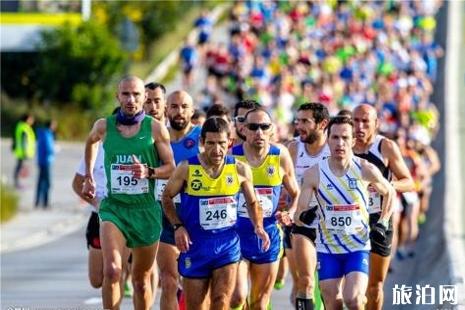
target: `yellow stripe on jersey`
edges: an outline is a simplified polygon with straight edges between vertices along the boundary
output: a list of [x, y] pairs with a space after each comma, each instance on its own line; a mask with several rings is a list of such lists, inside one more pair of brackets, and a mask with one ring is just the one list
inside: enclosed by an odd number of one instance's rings
[[200, 164], [195, 165], [193, 164], [189, 164], [188, 178], [185, 192], [190, 195], [195, 196], [231, 196], [236, 194], [239, 192], [240, 188], [239, 178], [235, 164], [225, 164], [221, 173], [215, 180], [211, 178]]
[[[283, 177], [281, 174], [280, 163], [280, 154], [268, 154], [263, 162], [260, 166], [256, 167], [250, 166], [252, 171], [253, 177], [253, 182], [254, 186], [281, 186]], [[234, 155], [235, 158], [250, 165], [246, 159], [245, 155]]]

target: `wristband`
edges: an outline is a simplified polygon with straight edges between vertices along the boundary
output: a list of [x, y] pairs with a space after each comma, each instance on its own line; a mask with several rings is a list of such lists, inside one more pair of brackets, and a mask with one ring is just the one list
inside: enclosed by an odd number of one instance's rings
[[156, 170], [155, 172], [156, 168], [148, 167], [148, 177], [149, 179], [153, 179], [155, 178]]
[[183, 227], [185, 226], [181, 223], [175, 223], [177, 224], [173, 224], [172, 227], [174, 231], [175, 231], [181, 227]]

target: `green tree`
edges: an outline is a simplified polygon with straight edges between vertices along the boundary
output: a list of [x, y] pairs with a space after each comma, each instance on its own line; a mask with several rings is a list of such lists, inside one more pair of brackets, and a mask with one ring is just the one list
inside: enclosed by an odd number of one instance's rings
[[61, 27], [43, 32], [40, 47], [40, 61], [38, 70], [39, 84], [39, 98], [52, 101], [77, 103], [81, 107], [86, 109], [107, 108], [113, 101], [114, 85], [112, 85], [115, 76], [121, 75], [128, 57], [120, 47], [118, 40], [114, 38], [105, 27], [89, 20], [77, 26], [65, 25]]

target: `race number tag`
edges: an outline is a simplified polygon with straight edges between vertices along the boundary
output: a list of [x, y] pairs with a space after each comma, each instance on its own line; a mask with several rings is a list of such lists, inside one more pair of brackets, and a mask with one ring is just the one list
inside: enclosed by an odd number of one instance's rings
[[376, 190], [373, 186], [369, 185], [368, 188], [369, 196], [368, 207], [368, 211], [370, 214], [377, 213], [381, 212], [381, 196]]
[[111, 167], [111, 194], [125, 194], [132, 195], [148, 193], [149, 191], [149, 184], [148, 179], [138, 179], [132, 176], [132, 165], [112, 164]]
[[[256, 195], [259, 200], [260, 205], [263, 211], [263, 218], [270, 218], [273, 214], [273, 188], [255, 188]], [[242, 191], [239, 196], [239, 200], [238, 213], [240, 217], [249, 218], [249, 216], [246, 203], [245, 198]]]
[[363, 229], [362, 217], [360, 210], [360, 206], [352, 204], [353, 205], [326, 205], [326, 218], [325, 222], [328, 229], [333, 230], [339, 233], [348, 234], [354, 234], [359, 231]]
[[211, 230], [224, 228], [233, 226], [236, 222], [237, 218], [237, 208], [236, 200], [232, 197], [218, 197], [214, 198], [207, 198], [199, 200], [199, 216], [200, 224], [204, 230]]
[[[157, 179], [155, 183], [155, 188], [154, 192], [155, 198], [157, 201], [161, 201], [163, 192], [168, 182], [168, 180], [166, 179]], [[180, 194], [179, 194], [172, 198], [174, 203], [181, 203], [181, 201]]]

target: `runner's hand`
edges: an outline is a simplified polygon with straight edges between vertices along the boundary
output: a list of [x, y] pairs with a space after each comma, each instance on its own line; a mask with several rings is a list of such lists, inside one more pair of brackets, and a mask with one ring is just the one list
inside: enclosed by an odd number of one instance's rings
[[268, 235], [263, 228], [264, 227], [259, 226], [255, 228], [255, 233], [262, 242], [262, 249], [264, 252], [268, 250], [270, 246], [270, 240]]
[[88, 177], [85, 177], [82, 191], [83, 195], [89, 199], [94, 199], [96, 195], [96, 186], [94, 181], [92, 177], [86, 176]]
[[302, 212], [299, 217], [299, 220], [303, 223], [307, 225], [311, 225], [315, 219], [317, 214], [316, 213], [318, 206], [315, 206], [311, 208]]
[[378, 243], [384, 244], [386, 237], [386, 229], [384, 225], [380, 223], [377, 223], [371, 228], [370, 233], [370, 239]]
[[137, 157], [133, 154], [132, 156], [134, 163], [132, 166], [132, 171], [134, 178], [140, 179], [149, 177], [148, 176], [148, 169], [147, 165], [141, 164], [141, 163]]
[[189, 235], [187, 231], [184, 227], [179, 227], [179, 228], [175, 230], [174, 235], [175, 233], [175, 243], [178, 249], [182, 252], [187, 252], [189, 249], [189, 247], [192, 243], [190, 239]]
[[292, 219], [288, 211], [277, 211], [275, 216], [278, 221], [281, 225], [288, 226], [292, 225]]

